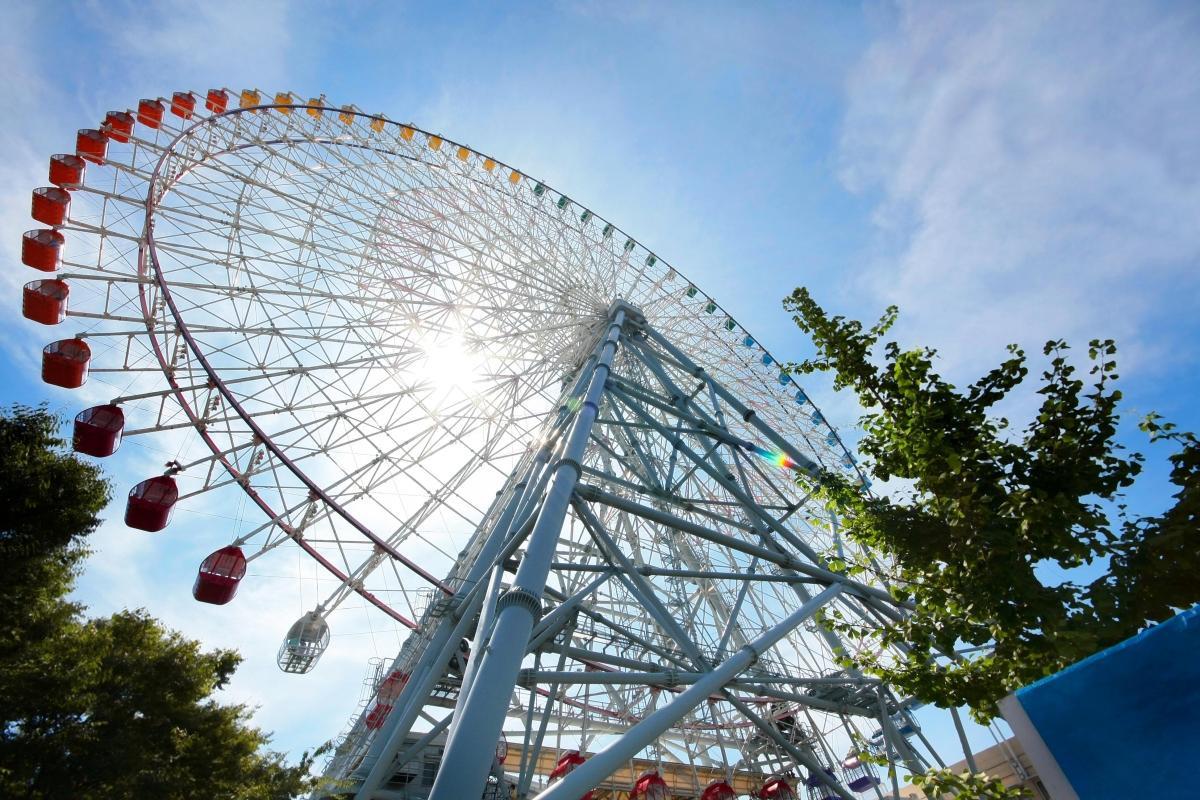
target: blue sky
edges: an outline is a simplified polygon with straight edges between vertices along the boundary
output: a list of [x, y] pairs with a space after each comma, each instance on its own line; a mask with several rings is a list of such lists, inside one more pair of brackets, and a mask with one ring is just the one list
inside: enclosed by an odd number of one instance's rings
[[[1064, 337], [1082, 349], [1092, 336], [1118, 339], [1130, 420], [1154, 409], [1190, 429], [1200, 428], [1195, 398], [1200, 385], [1200, 8], [1193, 3], [761, 3], [439, 3], [104, 2], [18, 3], [5, 0], [0, 33], [1, 100], [9, 121], [0, 132], [0, 246], [11, 315], [0, 326], [2, 401], [47, 402], [70, 415], [85, 403], [37, 380], [36, 351], [51, 335], [18, 315], [20, 233], [28, 227], [29, 190], [44, 183], [47, 156], [72, 149], [74, 132], [144, 97], [220, 86], [318, 94], [434, 130], [512, 163], [620, 224], [702, 286], [781, 358], [803, 358], [810, 349], [780, 308], [780, 299], [801, 283], [837, 313], [871, 319], [889, 302], [901, 305], [900, 341], [939, 348], [945, 373], [964, 381], [996, 364], [1011, 340], [1036, 353], [1047, 338]], [[217, 610], [196, 607], [188, 595], [196, 562], [227, 537], [219, 529], [242, 512], [232, 508], [184, 510], [170, 532], [153, 538], [106, 523], [79, 594], [97, 613], [142, 604], [172, 625], [212, 645], [237, 646], [247, 660], [229, 696], [262, 706], [257, 719], [289, 750], [333, 736], [350, 712], [366, 658], [393, 650], [395, 635], [361, 610], [318, 671], [298, 681], [278, 673], [272, 661], [280, 636], [301, 608], [293, 579], [264, 577], [254, 603]], [[143, 476], [159, 453], [131, 450], [108, 464], [118, 495]], [[818, 383], [810, 388], [836, 425], [852, 431], [857, 409]], [[1162, 452], [1134, 503], [1152, 511], [1164, 502]]]

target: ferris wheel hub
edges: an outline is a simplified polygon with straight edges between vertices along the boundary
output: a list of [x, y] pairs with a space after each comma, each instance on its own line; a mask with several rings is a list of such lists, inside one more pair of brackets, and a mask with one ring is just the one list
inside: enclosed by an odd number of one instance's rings
[[[79, 414], [74, 439], [77, 452], [106, 458], [127, 438], [152, 433], [193, 433], [164, 474], [139, 482], [127, 499], [126, 520], [135, 528], [156, 532], [203, 506], [251, 509], [207, 528], [223, 541], [208, 543], [192, 595], [209, 605], [230, 602], [279, 548], [298, 548], [319, 568], [318, 603], [289, 630], [276, 659], [285, 673], [310, 672], [332, 641], [328, 619], [358, 598], [410, 632], [387, 672], [405, 680], [376, 680], [328, 770], [367, 797], [385, 780], [417, 720], [456, 709], [413, 743], [446, 734], [447, 767], [435, 800], [471, 798], [488, 772], [500, 787], [495, 749], [506, 725], [521, 724], [533, 749], [514, 769], [525, 797], [542, 778], [568, 779], [558, 768], [613, 762], [597, 737], [622, 738], [737, 655], [753, 667], [753, 680], [731, 676], [645, 744], [656, 761], [630, 759], [624, 788], [647, 798], [691, 774], [700, 793], [698, 763], [708, 761], [705, 797], [726, 798], [720, 775], [747, 784], [781, 765], [842, 784], [864, 776], [820, 772], [850, 740], [846, 715], [871, 714], [874, 702], [840, 668], [825, 627], [795, 625], [768, 647], [745, 649], [817, 598], [874, 621], [905, 613], [885, 590], [827, 570], [823, 552], [854, 550], [812, 492], [825, 471], [865, 480], [843, 442], [792, 377], [726, 309], [611, 221], [494, 157], [406, 123], [286, 92], [214, 89], [145, 99], [75, 134], [76, 152], [51, 157], [50, 185], [35, 190], [30, 211], [45, 227], [23, 235], [22, 262], [50, 276], [23, 286], [23, 315], [45, 326], [76, 317], [80, 336], [51, 343], [43, 352], [43, 380], [66, 390], [101, 381], [116, 398]], [[784, 702], [798, 713], [827, 715], [797, 743], [754, 712], [753, 704]], [[574, 759], [539, 767], [548, 732], [576, 748]], [[923, 764], [899, 741], [892, 758], [917, 771]], [[542, 657], [558, 659], [558, 669], [527, 668]]]

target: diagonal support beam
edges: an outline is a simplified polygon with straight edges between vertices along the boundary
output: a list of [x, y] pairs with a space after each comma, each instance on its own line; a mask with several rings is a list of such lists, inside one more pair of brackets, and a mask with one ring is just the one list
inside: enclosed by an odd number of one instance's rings
[[615, 742], [579, 766], [559, 782], [537, 795], [535, 800], [576, 800], [599, 784], [624, 763], [646, 747], [701, 703], [754, 663], [759, 656], [842, 592], [840, 584], [825, 589], [769, 630], [741, 649], [667, 704], [648, 716]]
[[710, 666], [695, 643], [657, 598], [655, 589], [644, 576], [638, 574], [636, 567], [624, 555], [587, 504], [577, 497], [572, 500], [573, 507], [610, 562], [622, 569], [617, 574], [618, 579], [637, 597], [659, 625], [673, 637], [696, 667], [703, 668]]
[[790, 755], [798, 763], [803, 765], [815, 777], [844, 800], [857, 800], [839, 781], [832, 778], [826, 773], [824, 768], [814, 756], [790, 742], [777, 730], [755, 712], [745, 703], [728, 692], [723, 692], [727, 699], [761, 731]]
[[683, 368], [689, 371], [694, 375], [708, 382], [714, 391], [747, 422], [758, 430], [770, 441], [797, 464], [807, 474], [819, 480], [821, 467], [806, 456], [797, 451], [795, 447], [771, 427], [760, 420], [753, 410], [749, 408], [727, 389], [713, 378], [659, 332], [647, 325], [645, 334], [662, 348]]
[[526, 551], [511, 587], [497, 602], [494, 624], [485, 647], [475, 655], [480, 661], [470, 693], [460, 696], [456, 709], [455, 735], [447, 742], [443, 760], [430, 795], [431, 800], [457, 800], [482, 795], [496, 741], [508, 709], [511, 693], [534, 626], [540, 614], [545, 584], [574, 489], [581, 474], [580, 464], [589, 440], [626, 317], [626, 309], [617, 306], [591, 368], [587, 392], [575, 418], [562, 456], [555, 466], [538, 518], [527, 542]]
[[804, 562], [775, 550], [751, 543], [692, 522], [672, 514], [634, 502], [589, 485], [580, 485], [576, 491], [584, 499], [602, 504], [713, 542], [795, 571], [824, 582], [844, 584], [853, 594], [875, 598], [891, 605], [901, 605], [885, 591], [854, 580], [842, 575]]

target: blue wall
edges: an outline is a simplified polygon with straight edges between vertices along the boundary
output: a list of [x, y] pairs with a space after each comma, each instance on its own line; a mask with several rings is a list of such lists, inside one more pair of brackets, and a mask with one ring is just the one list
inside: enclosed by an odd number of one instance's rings
[[1195, 769], [1200, 751], [1200, 605], [1157, 626], [1016, 692], [1017, 698], [1081, 799], [1093, 798], [1200, 798]]

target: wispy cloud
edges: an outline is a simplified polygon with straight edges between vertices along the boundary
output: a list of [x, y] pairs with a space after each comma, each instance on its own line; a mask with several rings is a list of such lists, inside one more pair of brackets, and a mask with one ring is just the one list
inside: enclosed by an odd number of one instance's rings
[[[44, 136], [53, 130], [45, 108], [52, 107], [59, 94], [37, 68], [36, 48], [30, 45], [29, 33], [36, 23], [36, 15], [31, 8], [14, 7], [6, 9], [6, 23], [0, 27], [0, 69], [6, 77], [0, 91], [0, 98], [13, 123], [0, 129], [0, 148], [5, 156], [0, 161], [0, 184], [9, 188], [0, 197], [0, 221], [4, 235], [0, 244], [0, 256], [9, 264], [20, 265], [20, 232], [36, 226], [30, 219], [30, 193], [34, 187], [44, 185], [50, 152], [46, 148]], [[21, 267], [4, 270], [0, 287], [10, 298], [16, 294], [21, 283], [38, 277], [31, 270]]]
[[1093, 336], [1118, 338], [1134, 356], [1126, 364], [1139, 369], [1171, 369], [1198, 355], [1183, 329], [1163, 330], [1159, 322], [1173, 317], [1185, 327], [1200, 305], [1200, 120], [1200, 9], [1189, 3], [948, 4], [915, 2], [900, 5], [890, 30], [871, 47], [849, 80], [848, 112], [840, 148], [841, 177], [849, 188], [878, 198], [876, 266], [863, 281], [875, 299], [899, 303], [906, 315], [904, 336], [940, 347], [951, 371], [994, 363], [1001, 344], [1013, 338], [1035, 347], [1044, 339], [1062, 336], [1079, 343]]
[[[47, 155], [71, 147], [74, 129], [94, 125], [105, 111], [177, 89], [229, 84], [284, 90], [321, 76], [314, 89], [438, 129], [550, 180], [657, 248], [754, 325], [755, 336], [799, 336], [766, 313], [797, 282], [842, 287], [857, 235], [857, 209], [826, 179], [843, 70], [857, 58], [861, 23], [853, 13], [763, 7], [753, 13], [657, 4], [576, 4], [543, 13], [428, 13], [407, 7], [385, 22], [373, 9], [239, 2], [137, 4], [120, 1], [10, 9], [0, 33], [1, 100], [19, 124], [0, 131], [0, 180], [20, 190], [0, 198], [1, 254], [16, 265], [19, 233], [28, 226], [29, 189], [44, 182]], [[865, 306], [898, 301], [906, 311], [905, 339], [940, 345], [959, 370], [995, 361], [993, 350], [1014, 335], [1031, 344], [1049, 336], [1117, 335], [1148, 353], [1157, 341], [1160, 364], [1197, 354], [1195, 346], [1172, 348], [1185, 334], [1148, 335], [1160, 317], [1196, 312], [1200, 161], [1200, 26], [1194, 6], [904, 5], [880, 19], [879, 37], [851, 74], [838, 158], [841, 180], [874, 206], [877, 237], [874, 267], [861, 281]], [[238, 600], [222, 609], [196, 605], [188, 593], [199, 560], [259, 518], [232, 500], [218, 515], [204, 515], [198, 503], [181, 503], [170, 531], [151, 536], [121, 527], [124, 491], [184, 448], [182, 435], [131, 440], [108, 468], [120, 471], [114, 504], [81, 588], [96, 614], [139, 604], [208, 646], [237, 647], [247, 658], [228, 696], [263, 706], [259, 722], [278, 731], [280, 746], [298, 749], [337, 732], [351, 709], [367, 656], [395, 653], [397, 631], [377, 613], [356, 607], [336, 611], [334, 643], [313, 675], [280, 676], [273, 655], [287, 626], [326, 591], [293, 548], [256, 562]], [[72, 16], [78, 38], [67, 55], [90, 67], [55, 70], [35, 57], [54, 13]], [[56, 335], [18, 322], [0, 331], [23, 375], [36, 375], [37, 346]], [[76, 409], [115, 393], [98, 380], [69, 399]], [[848, 421], [856, 410], [834, 404], [830, 417]], [[9, 270], [9, 299], [22, 270]]]
[[201, 3], [173, 0], [149, 4], [131, 2], [101, 3], [87, 2], [89, 16], [104, 34], [109, 50], [131, 69], [130, 75], [153, 75], [164, 91], [178, 81], [178, 89], [207, 88], [194, 85], [198, 77], [216, 75], [238, 78], [266, 89], [288, 88], [275, 85], [284, 78], [292, 54], [293, 34], [290, 24], [289, 4], [279, 0], [248, 3], [237, 0], [216, 0]]

